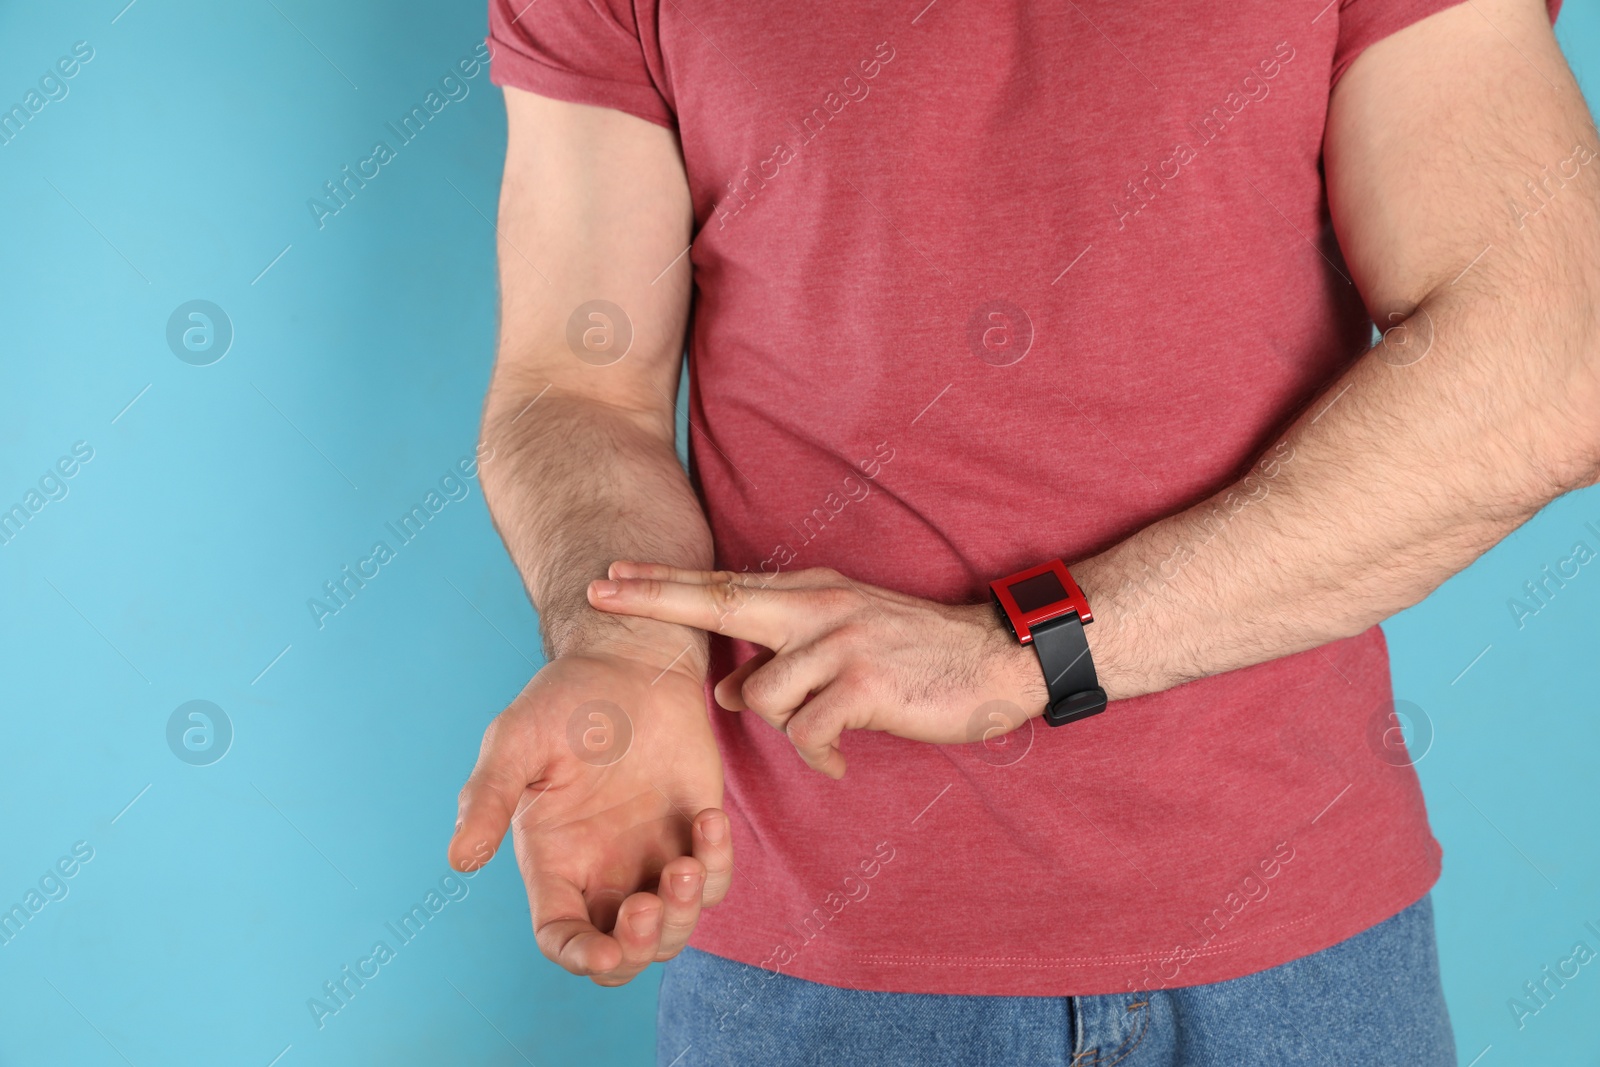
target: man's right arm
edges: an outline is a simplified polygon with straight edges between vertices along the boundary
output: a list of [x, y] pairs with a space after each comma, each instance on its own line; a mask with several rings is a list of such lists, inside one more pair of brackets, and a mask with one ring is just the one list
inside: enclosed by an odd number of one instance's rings
[[705, 635], [683, 626], [603, 615], [588, 606], [585, 589], [615, 559], [648, 556], [703, 568], [712, 562], [710, 529], [674, 451], [674, 408], [692, 281], [686, 255], [693, 219], [683, 162], [672, 132], [621, 112], [547, 99], [507, 88], [508, 146], [500, 212], [501, 339], [483, 419], [480, 476], [492, 516], [540, 615], [549, 662], [486, 731], [477, 763], [461, 794], [449, 859], [462, 871], [482, 867], [511, 828], [540, 949], [561, 966], [611, 986], [680, 951], [705, 905], [721, 900], [733, 869], [719, 760], [704, 704]]

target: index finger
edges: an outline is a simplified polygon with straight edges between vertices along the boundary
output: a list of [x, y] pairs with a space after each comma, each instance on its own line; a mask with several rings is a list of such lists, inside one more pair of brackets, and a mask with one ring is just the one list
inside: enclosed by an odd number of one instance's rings
[[803, 588], [817, 583], [807, 581], [808, 571], [738, 572], [726, 570], [704, 570], [680, 567], [669, 564], [631, 560], [615, 560], [608, 567], [607, 578], [614, 579], [654, 578], [694, 585], [716, 584], [736, 579], [759, 588]]
[[800, 611], [803, 592], [769, 588], [730, 574], [725, 581], [704, 584], [653, 578], [602, 579], [591, 582], [588, 588], [589, 603], [599, 610], [683, 625], [749, 641], [778, 651], [801, 629]]
[[604, 974], [617, 968], [623, 960], [622, 947], [615, 938], [603, 933], [592, 923], [587, 903], [577, 885], [565, 877], [545, 871], [535, 871], [529, 881], [531, 910], [536, 941], [544, 955], [573, 974], [586, 976]]

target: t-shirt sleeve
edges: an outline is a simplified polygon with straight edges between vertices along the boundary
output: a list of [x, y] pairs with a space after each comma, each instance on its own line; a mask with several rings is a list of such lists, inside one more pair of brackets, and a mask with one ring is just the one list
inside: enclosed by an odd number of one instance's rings
[[675, 130], [675, 111], [665, 89], [653, 4], [645, 0], [489, 0], [491, 81], [559, 100], [618, 109]]
[[[1339, 33], [1333, 60], [1332, 83], [1336, 84], [1356, 58], [1370, 45], [1437, 12], [1453, 6], [1463, 0], [1342, 0], [1339, 10]], [[1556, 18], [1563, 0], [1546, 0], [1552, 24]]]

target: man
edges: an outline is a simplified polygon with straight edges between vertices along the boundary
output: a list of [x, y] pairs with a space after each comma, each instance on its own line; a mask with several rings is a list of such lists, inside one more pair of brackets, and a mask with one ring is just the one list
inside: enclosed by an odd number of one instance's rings
[[[1539, 0], [1253, 0], [1148, 9], [1087, 0], [995, 5], [948, 0], [780, 8], [680, 0], [506, 0], [492, 5], [493, 76], [508, 89], [509, 142], [501, 207], [502, 342], [483, 421], [485, 494], [540, 615], [550, 661], [487, 732], [449, 852], [461, 870], [481, 865], [511, 826], [542, 952], [572, 972], [615, 986], [662, 959], [662, 1064], [1455, 1063], [1426, 897], [1441, 868], [1414, 772], [1398, 747], [1381, 619], [1419, 600], [1559, 495], [1600, 476], [1600, 144]], [[674, 456], [674, 400], [687, 339], [691, 473]]]

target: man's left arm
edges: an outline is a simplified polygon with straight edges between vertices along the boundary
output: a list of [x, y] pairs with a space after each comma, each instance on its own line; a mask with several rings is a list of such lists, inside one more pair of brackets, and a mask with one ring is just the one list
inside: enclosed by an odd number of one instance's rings
[[1305, 650], [1358, 633], [1428, 595], [1560, 494], [1595, 482], [1600, 470], [1600, 147], [1586, 104], [1554, 39], [1543, 0], [1467, 0], [1379, 41], [1359, 56], [1333, 91], [1323, 147], [1332, 218], [1349, 270], [1386, 337], [1325, 392], [1241, 483], [1073, 568], [1096, 611], [1087, 633], [1103, 684], [1111, 698], [1133, 696]]
[[[1354, 635], [1417, 602], [1561, 494], [1600, 479], [1600, 139], [1551, 31], [1543, 0], [1467, 0], [1373, 44], [1352, 64], [1331, 97], [1323, 156], [1333, 221], [1353, 280], [1386, 335], [1315, 401], [1243, 479], [1195, 507], [1158, 522], [1071, 569], [1092, 605], [1095, 622], [1085, 630], [1101, 685], [1111, 699], [1134, 697], [1313, 648]], [[774, 654], [745, 663], [716, 688], [723, 707], [751, 710], [787, 733], [807, 763], [835, 777], [844, 773], [840, 731], [867, 728], [930, 742], [973, 741], [992, 732], [985, 708], [1013, 706], [1024, 715], [1041, 715], [1047, 696], [1034, 651], [1005, 636], [991, 607], [944, 605], [861, 584], [827, 569], [757, 577], [620, 561], [588, 593], [594, 607], [712, 630], [763, 645]]]

